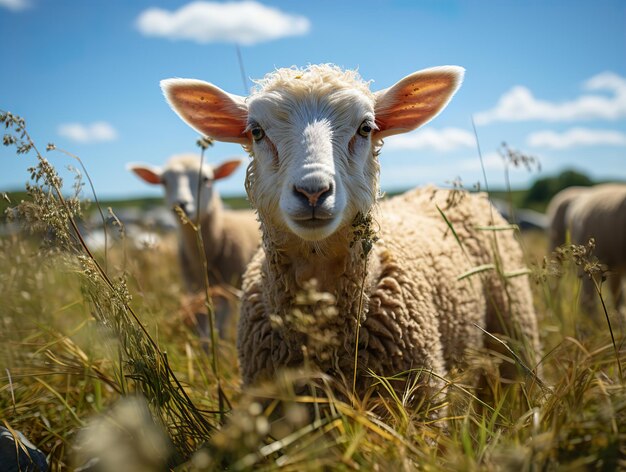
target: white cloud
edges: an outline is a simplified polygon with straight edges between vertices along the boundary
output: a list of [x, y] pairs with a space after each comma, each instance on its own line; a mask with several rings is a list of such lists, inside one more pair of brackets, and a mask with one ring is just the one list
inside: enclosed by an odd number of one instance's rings
[[31, 6], [29, 0], [0, 0], [0, 7], [3, 7], [13, 11], [18, 11], [26, 9]]
[[475, 147], [476, 143], [474, 134], [463, 129], [455, 128], [446, 128], [439, 130], [430, 128], [426, 128], [412, 133], [394, 136], [387, 138], [385, 145], [385, 149], [405, 150], [417, 150], [430, 149], [442, 152], [450, 151], [462, 148]]
[[573, 128], [561, 133], [547, 130], [535, 132], [528, 136], [527, 141], [528, 145], [534, 147], [541, 147], [553, 149], [567, 149], [572, 147], [602, 145], [626, 146], [626, 134], [617, 131], [609, 130], [597, 130], [585, 128]]
[[463, 171], [480, 171], [484, 168], [486, 170], [504, 170], [504, 160], [502, 156], [496, 152], [491, 152], [482, 156], [482, 164], [480, 158], [478, 155], [460, 161], [453, 166], [460, 172]]
[[591, 78], [583, 84], [583, 88], [590, 92], [605, 92], [605, 94], [585, 94], [573, 100], [558, 103], [537, 99], [528, 88], [521, 86], [516, 86], [501, 96], [495, 108], [476, 114], [474, 119], [477, 124], [484, 125], [496, 121], [523, 121], [536, 120], [557, 122], [562, 121], [589, 120], [597, 119], [604, 120], [614, 120], [626, 117], [626, 78], [611, 72], [604, 72]]
[[246, 45], [277, 39], [288, 36], [302, 35], [310, 31], [310, 22], [306, 17], [284, 13], [279, 9], [267, 6], [252, 0], [247, 1], [219, 3], [215, 2], [196, 1], [187, 4], [175, 11], [170, 11], [154, 7], [146, 10], [141, 13], [136, 23], [140, 32], [147, 36], [165, 37], [171, 39], [182, 39], [195, 41], [199, 43], [222, 42], [231, 42]]
[[103, 122], [96, 122], [91, 124], [86, 125], [78, 123], [69, 123], [60, 125], [58, 129], [58, 134], [73, 141], [81, 143], [87, 143], [111, 141], [117, 139], [117, 132], [109, 123]]

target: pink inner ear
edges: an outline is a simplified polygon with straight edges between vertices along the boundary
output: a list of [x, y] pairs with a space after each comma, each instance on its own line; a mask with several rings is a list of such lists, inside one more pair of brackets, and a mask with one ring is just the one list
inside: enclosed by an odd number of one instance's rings
[[219, 166], [214, 169], [214, 180], [218, 180], [229, 176], [238, 168], [242, 161], [240, 160], [230, 160], [232, 161], [227, 161], [223, 163]]
[[437, 115], [446, 105], [459, 86], [462, 78], [463, 69], [454, 67], [440, 67], [426, 70], [409, 75], [390, 88], [381, 92], [377, 99], [375, 112], [376, 116], [376, 123], [379, 128], [378, 136], [382, 137], [410, 131], [424, 124]]
[[244, 99], [238, 96], [229, 94], [209, 83], [190, 79], [170, 79], [162, 82], [162, 87], [171, 106], [185, 122], [201, 133], [217, 140], [245, 144], [250, 140], [244, 133], [247, 125], [247, 109]]
[[162, 182], [161, 176], [150, 169], [145, 167], [135, 166], [130, 169], [139, 177], [146, 182], [150, 184], [161, 184]]

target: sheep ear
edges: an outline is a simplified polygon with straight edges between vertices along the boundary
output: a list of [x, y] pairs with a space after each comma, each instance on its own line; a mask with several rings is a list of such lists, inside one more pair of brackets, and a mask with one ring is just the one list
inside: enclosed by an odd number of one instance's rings
[[162, 90], [170, 106], [186, 123], [202, 134], [221, 141], [243, 144], [249, 143], [249, 138], [245, 132], [247, 125], [247, 108], [244, 98], [239, 96], [230, 94], [211, 84], [203, 81], [192, 79], [168, 79], [160, 82]]
[[431, 68], [416, 72], [402, 79], [391, 87], [376, 93], [375, 113], [377, 129], [376, 137], [381, 138], [413, 130], [434, 118], [448, 103], [461, 84], [464, 76], [464, 68], [456, 66], [444, 66]]
[[214, 180], [218, 180], [229, 176], [238, 168], [242, 161], [240, 158], [236, 160], [232, 160], [226, 161], [221, 164], [213, 169], [214, 175]]
[[127, 169], [133, 172], [140, 178], [144, 181], [150, 184], [162, 184], [162, 172], [160, 168], [153, 167], [145, 164], [128, 164]]

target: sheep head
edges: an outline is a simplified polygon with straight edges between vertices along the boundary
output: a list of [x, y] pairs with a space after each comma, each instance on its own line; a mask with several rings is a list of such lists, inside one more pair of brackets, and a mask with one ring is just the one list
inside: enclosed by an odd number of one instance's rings
[[251, 95], [246, 98], [230, 94], [209, 83], [187, 79], [173, 79], [162, 81], [161, 86], [170, 105], [184, 121], [201, 133], [218, 140], [242, 144], [253, 156], [248, 172], [248, 193], [261, 218], [305, 241], [319, 242], [334, 234], [339, 228], [351, 223], [358, 212], [366, 214], [375, 202], [378, 194], [378, 170], [377, 151], [385, 137], [413, 130], [430, 120], [444, 108], [460, 85], [464, 69], [453, 66], [431, 68], [411, 74], [387, 89], [374, 93], [355, 71], [345, 71], [333, 65], [311, 65], [304, 69], [279, 69], [263, 78]]
[[166, 202], [170, 208], [178, 207], [193, 221], [198, 215], [201, 220], [213, 211], [216, 195], [213, 186], [213, 182], [231, 175], [241, 163], [241, 159], [228, 160], [216, 166], [205, 164], [200, 169], [200, 158], [196, 155], [178, 155], [169, 159], [164, 168], [143, 164], [129, 164], [127, 167], [145, 182], [154, 185], [160, 185], [164, 186]]

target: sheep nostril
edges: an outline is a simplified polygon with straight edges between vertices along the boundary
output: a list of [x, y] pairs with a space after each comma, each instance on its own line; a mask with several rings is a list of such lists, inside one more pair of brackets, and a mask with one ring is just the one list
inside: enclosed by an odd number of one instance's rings
[[324, 201], [332, 192], [332, 185], [327, 185], [322, 188], [312, 189], [304, 187], [294, 186], [294, 192], [298, 198], [303, 199], [312, 207], [316, 207], [316, 206]]

